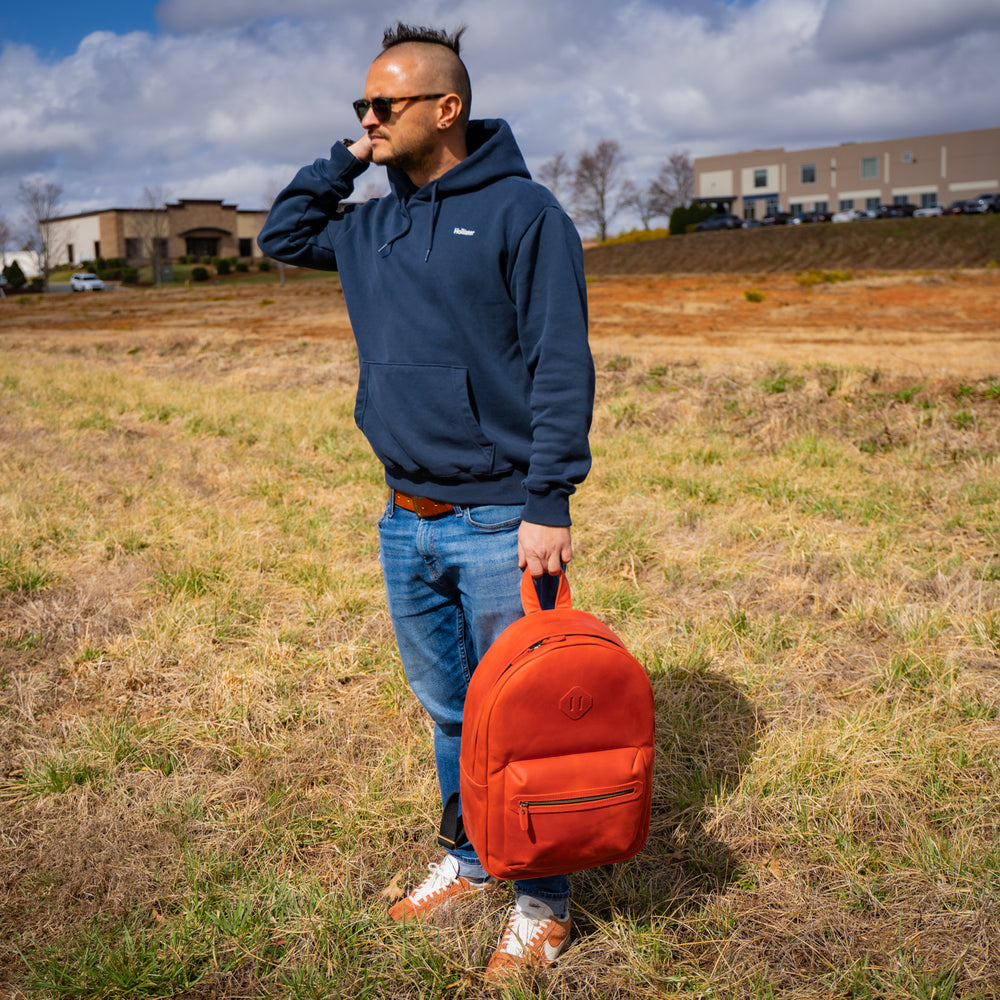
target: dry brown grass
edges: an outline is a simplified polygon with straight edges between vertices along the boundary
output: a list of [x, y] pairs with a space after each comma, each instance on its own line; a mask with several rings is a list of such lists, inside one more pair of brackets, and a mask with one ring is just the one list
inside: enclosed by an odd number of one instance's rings
[[[871, 276], [819, 289], [784, 275], [768, 279], [632, 279], [591, 285], [599, 393], [594, 429], [595, 470], [576, 500], [575, 600], [610, 621], [649, 669], [658, 702], [657, 780], [650, 843], [632, 863], [575, 877], [576, 942], [559, 966], [524, 989], [552, 997], [990, 997], [1000, 993], [997, 800], [1000, 793], [1000, 486], [1000, 393], [996, 273]], [[0, 341], [0, 992], [13, 997], [167, 997], [474, 996], [505, 905], [503, 894], [466, 908], [459, 922], [401, 933], [384, 918], [386, 887], [399, 886], [434, 856], [435, 792], [429, 726], [402, 679], [382, 598], [373, 527], [382, 502], [379, 471], [351, 422], [355, 360], [335, 280], [276, 290], [128, 293], [3, 307]]]

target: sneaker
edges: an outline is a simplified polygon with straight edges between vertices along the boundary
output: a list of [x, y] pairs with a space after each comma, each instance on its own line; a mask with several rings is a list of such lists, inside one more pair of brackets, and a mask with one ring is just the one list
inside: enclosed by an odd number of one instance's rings
[[551, 965], [567, 946], [570, 939], [571, 921], [568, 915], [564, 920], [556, 919], [551, 908], [544, 902], [527, 895], [521, 895], [510, 912], [507, 926], [501, 937], [497, 948], [487, 966], [484, 977], [488, 983], [497, 984], [519, 969], [528, 967], [538, 969]]
[[496, 885], [496, 880], [489, 876], [481, 881], [473, 880], [460, 876], [458, 859], [449, 854], [439, 863], [428, 864], [429, 875], [405, 898], [392, 906], [389, 911], [390, 918], [396, 921], [424, 919], [441, 906], [455, 902], [462, 897]]

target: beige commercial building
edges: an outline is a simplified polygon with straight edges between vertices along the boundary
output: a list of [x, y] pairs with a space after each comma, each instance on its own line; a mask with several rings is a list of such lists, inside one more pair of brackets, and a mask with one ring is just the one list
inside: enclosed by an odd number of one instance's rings
[[760, 219], [773, 212], [837, 211], [847, 209], [872, 209], [895, 203], [909, 203], [921, 207], [937, 203], [944, 205], [1000, 190], [1000, 127], [873, 142], [850, 142], [832, 146], [791, 151], [775, 148], [694, 159], [695, 197], [698, 202], [714, 203], [746, 219]]
[[158, 209], [113, 208], [49, 220], [54, 262], [76, 265], [88, 260], [122, 258], [135, 266], [148, 262], [155, 247], [162, 260], [173, 261], [184, 255], [203, 257], [239, 257], [249, 260], [262, 257], [255, 240], [267, 216], [267, 211], [242, 210], [221, 200], [201, 199], [182, 199]]

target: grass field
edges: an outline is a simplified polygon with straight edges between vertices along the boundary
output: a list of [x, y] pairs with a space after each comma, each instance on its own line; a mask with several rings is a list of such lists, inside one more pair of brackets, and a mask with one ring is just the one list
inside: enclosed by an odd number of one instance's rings
[[[475, 997], [508, 900], [474, 901], [448, 925], [400, 930], [385, 917], [386, 904], [434, 857], [437, 805], [429, 724], [403, 680], [384, 605], [373, 526], [384, 501], [381, 472], [352, 421], [355, 357], [336, 288], [310, 281], [289, 326], [283, 300], [183, 298], [183, 293], [117, 293], [7, 309], [0, 355], [0, 995], [21, 998]], [[658, 739], [651, 839], [636, 860], [574, 878], [575, 942], [558, 966], [509, 995], [611, 998], [856, 998], [860, 1000], [994, 998], [1000, 987], [1000, 355], [972, 372], [894, 370], [892, 348], [845, 365], [828, 343], [783, 363], [780, 322], [816, 291], [787, 282], [756, 305], [740, 280], [732, 302], [733, 329], [773, 306], [774, 359], [719, 362], [646, 341], [603, 314], [611, 285], [593, 288], [598, 397], [593, 434], [594, 470], [575, 501], [574, 602], [612, 624], [650, 673], [656, 697]], [[886, 325], [873, 285], [854, 335], [858, 352]], [[693, 289], [671, 307], [702, 312]], [[224, 310], [230, 335], [203, 333]]]

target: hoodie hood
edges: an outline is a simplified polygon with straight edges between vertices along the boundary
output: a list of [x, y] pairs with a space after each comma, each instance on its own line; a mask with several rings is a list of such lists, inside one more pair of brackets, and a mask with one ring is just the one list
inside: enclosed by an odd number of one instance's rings
[[387, 173], [392, 194], [398, 202], [398, 215], [392, 232], [377, 251], [385, 257], [391, 252], [392, 244], [407, 234], [412, 226], [411, 214], [408, 206], [411, 201], [429, 201], [427, 248], [423, 259], [428, 260], [432, 251], [439, 199], [452, 195], [482, 188], [502, 178], [519, 177], [530, 180], [530, 174], [509, 125], [501, 119], [471, 120], [467, 132], [467, 157], [443, 175], [420, 188], [416, 187], [405, 173], [397, 168], [389, 167]]
[[509, 125], [500, 119], [470, 121], [467, 133], [467, 157], [443, 175], [420, 188], [416, 188], [405, 173], [390, 166], [387, 171], [390, 186], [394, 194], [403, 201], [416, 196], [438, 197], [478, 188], [504, 177], [518, 176], [530, 179], [530, 174]]

